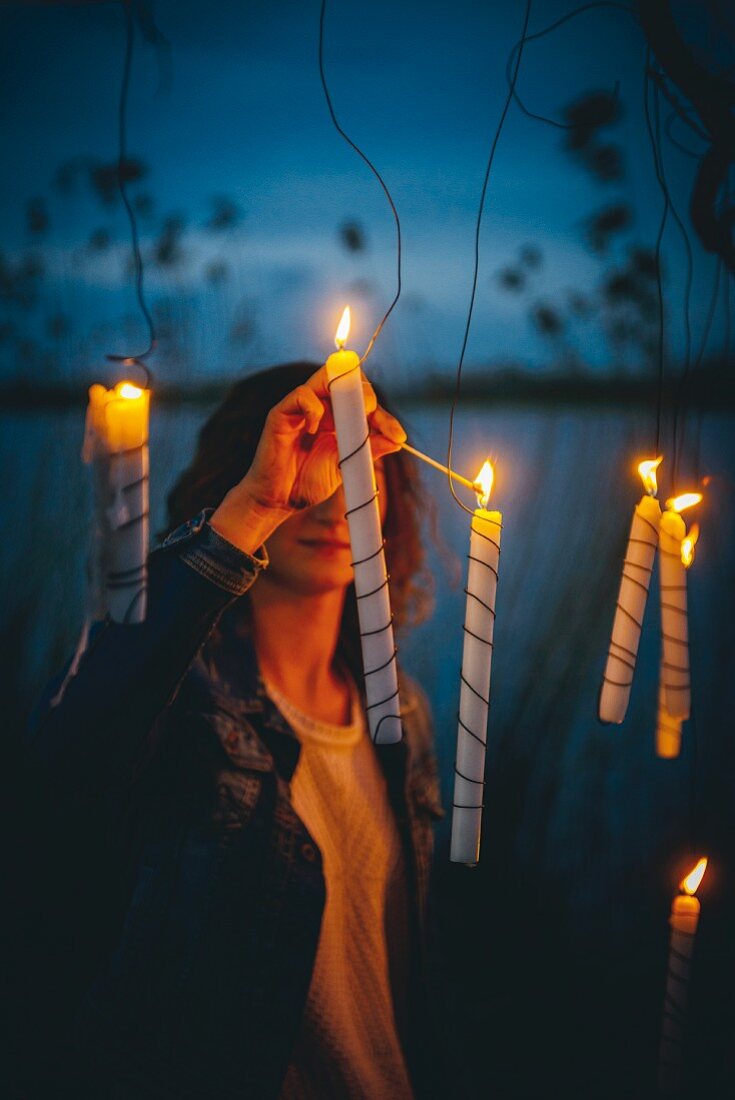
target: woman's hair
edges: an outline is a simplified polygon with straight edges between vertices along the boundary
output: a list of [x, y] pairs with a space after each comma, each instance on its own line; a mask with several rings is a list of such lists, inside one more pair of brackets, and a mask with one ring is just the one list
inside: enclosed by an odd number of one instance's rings
[[[170, 529], [193, 517], [205, 507], [217, 507], [228, 491], [242, 479], [252, 463], [268, 412], [292, 390], [307, 380], [319, 368], [317, 363], [295, 362], [263, 370], [236, 383], [201, 429], [194, 461], [180, 476], [167, 498]], [[385, 456], [383, 460], [387, 497], [387, 510], [383, 527], [387, 566], [391, 580], [391, 604], [397, 627], [415, 625], [427, 617], [432, 605], [432, 578], [426, 567], [421, 534], [422, 495], [415, 463], [402, 450]], [[340, 639], [346, 656], [353, 663], [358, 632], [354, 587], [350, 585]], [[378, 392], [378, 400], [385, 407], [384, 397]]]

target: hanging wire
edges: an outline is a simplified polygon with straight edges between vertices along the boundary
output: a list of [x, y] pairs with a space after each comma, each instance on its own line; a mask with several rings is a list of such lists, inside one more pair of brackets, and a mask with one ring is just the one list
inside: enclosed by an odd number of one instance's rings
[[145, 350], [137, 355], [125, 355], [109, 354], [105, 357], [110, 361], [136, 366], [144, 372], [146, 389], [151, 385], [152, 373], [149, 367], [144, 361], [154, 350], [157, 342], [154, 323], [145, 299], [144, 288], [144, 268], [135, 215], [127, 193], [125, 181], [125, 170], [127, 155], [127, 103], [134, 48], [134, 30], [131, 0], [122, 0], [126, 29], [126, 46], [118, 109], [119, 149], [117, 171], [118, 189], [129, 220], [137, 300], [148, 329], [149, 342]]
[[[706, 319], [698, 352], [691, 369], [692, 375], [700, 366], [704, 357], [716, 312], [723, 264], [722, 259], [718, 258], [716, 267], [712, 293]], [[678, 390], [675, 414], [678, 418], [684, 394], [690, 380], [689, 371], [681, 378]], [[674, 458], [675, 462], [680, 458], [684, 448], [685, 436], [685, 424], [682, 417], [678, 454], [675, 450]], [[697, 451], [699, 445], [697, 437], [696, 445]]]
[[[510, 85], [492, 143], [485, 172], [475, 226], [474, 243], [474, 266], [471, 293], [460, 354], [457, 366], [455, 390], [450, 411], [449, 434], [446, 466], [451, 472], [453, 453], [455, 415], [460, 396], [463, 365], [471, 327], [479, 275], [480, 235], [483, 214], [490, 175], [498, 143], [513, 96], [521, 62], [531, 10], [531, 0], [527, 0], [522, 33]], [[451, 474], [448, 474], [447, 479], [450, 492], [455, 502], [468, 514], [473, 515], [473, 509], [467, 507], [459, 498], [454, 489]]]
[[684, 365], [674, 403], [672, 430], [672, 485], [676, 485], [678, 468], [677, 433], [683, 384], [691, 368], [692, 335], [691, 330], [691, 296], [693, 284], [693, 253], [689, 236], [677, 209], [667, 183], [661, 136], [661, 125], [659, 84], [654, 82], [654, 125], [653, 130], [657, 161], [662, 185], [668, 198], [670, 212], [680, 232], [684, 244], [687, 261], [684, 297], [684, 324], [685, 334]]
[[385, 195], [395, 222], [396, 230], [397, 267], [396, 274], [396, 289], [394, 297], [372, 335], [358, 365], [364, 363], [372, 350], [381, 331], [400, 298], [402, 286], [402, 240], [400, 219], [392, 196], [381, 174], [364, 152], [349, 136], [341, 126], [337, 118], [328, 86], [324, 66], [324, 30], [326, 6], [326, 0], [322, 0], [321, 5], [319, 27], [319, 42], [318, 59], [320, 78], [331, 120], [336, 130], [345, 141], [358, 155], [374, 175]]
[[658, 349], [658, 372], [656, 422], [654, 449], [655, 456], [660, 453], [665, 372], [665, 320], [661, 266], [661, 248], [671, 204], [669, 193], [662, 171], [657, 143], [650, 112], [649, 97], [650, 83], [649, 70], [651, 51], [649, 46], [646, 51], [646, 58], [644, 68], [643, 97], [645, 119], [653, 156], [656, 177], [664, 199], [664, 203], [655, 246], [655, 260], [659, 314]]
[[[512, 83], [511, 72], [515, 55], [522, 47], [523, 43], [537, 40], [552, 32], [575, 17], [590, 10], [601, 8], [610, 8], [619, 10], [631, 15], [634, 19], [638, 18], [635, 9], [625, 4], [608, 0], [595, 0], [595, 2], [588, 3], [580, 6], [554, 22], [542, 30], [531, 35], [526, 36], [515, 43], [508, 57], [506, 64], [506, 79], [510, 89]], [[566, 130], [574, 129], [577, 124], [564, 122], [534, 112], [527, 108], [513, 85], [512, 90], [512, 96], [522, 113], [528, 117], [559, 129]], [[614, 89], [610, 94], [611, 100], [616, 101], [619, 94], [619, 82], [616, 81]]]

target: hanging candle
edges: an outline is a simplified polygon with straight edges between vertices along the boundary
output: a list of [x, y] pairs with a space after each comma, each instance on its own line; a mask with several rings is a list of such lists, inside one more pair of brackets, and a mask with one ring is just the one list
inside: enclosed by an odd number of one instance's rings
[[451, 861], [475, 866], [479, 862], [491, 668], [502, 519], [500, 511], [486, 511], [494, 477], [492, 465], [486, 461], [477, 479], [482, 491], [478, 495], [478, 507], [472, 518], [469, 549], [457, 743], [450, 852]]
[[663, 458], [642, 461], [637, 467], [646, 491], [634, 511], [624, 562], [602, 687], [599, 699], [599, 720], [604, 723], [622, 723], [626, 715], [635, 668], [642, 624], [659, 537], [660, 507], [656, 498], [657, 490], [656, 470]]
[[691, 701], [686, 574], [686, 566], [682, 557], [682, 547], [687, 531], [680, 512], [702, 501], [701, 493], [687, 493], [668, 500], [660, 522], [659, 552], [660, 566], [662, 653], [660, 678], [663, 688], [666, 710], [671, 717], [685, 720], [689, 717]]
[[[656, 751], [659, 758], [672, 759], [679, 757], [681, 743], [682, 729], [682, 720], [671, 716], [667, 711], [663, 677], [660, 673], [659, 682], [656, 733]], [[694, 560], [695, 548], [699, 535], [699, 526], [695, 523], [681, 542], [681, 560], [686, 570], [690, 567]]]
[[680, 1078], [685, 1019], [692, 958], [701, 905], [695, 895], [704, 875], [707, 865], [707, 858], [701, 858], [693, 869], [682, 881], [679, 888], [681, 892], [673, 901], [670, 918], [671, 932], [659, 1059], [659, 1092], [664, 1095], [676, 1094], [681, 1088]]
[[97, 384], [90, 387], [83, 457], [95, 469], [96, 497], [95, 516], [98, 582], [97, 605], [110, 614], [113, 622], [133, 624], [145, 621], [147, 599], [147, 560], [149, 533], [149, 473], [148, 424], [150, 391], [122, 381], [111, 390]]
[[328, 358], [326, 368], [346, 503], [364, 671], [368, 723], [373, 741], [382, 744], [395, 743], [402, 739], [396, 658], [391, 609], [375, 474], [364, 402], [360, 359], [354, 351], [344, 349], [350, 326], [350, 310], [345, 307], [335, 338], [337, 351]]

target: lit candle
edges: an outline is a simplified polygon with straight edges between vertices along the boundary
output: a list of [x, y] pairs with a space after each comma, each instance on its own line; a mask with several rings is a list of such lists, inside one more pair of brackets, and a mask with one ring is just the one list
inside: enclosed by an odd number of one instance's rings
[[682, 558], [682, 545], [686, 535], [686, 528], [680, 512], [700, 502], [703, 497], [698, 493], [686, 493], [667, 501], [665, 510], [661, 518], [659, 548], [660, 564], [661, 618], [662, 644], [661, 676], [667, 713], [672, 717], [686, 721], [690, 712], [690, 676], [688, 634], [686, 567]]
[[658, 458], [641, 462], [637, 468], [645, 488], [645, 494], [635, 508], [623, 565], [623, 569], [599, 703], [599, 719], [605, 723], [622, 723], [626, 714], [636, 662], [642, 624], [659, 535], [661, 512], [656, 496], [657, 486], [656, 470], [663, 459]]
[[[656, 731], [656, 749], [659, 758], [672, 759], [679, 757], [681, 743], [682, 729], [682, 719], [671, 716], [667, 711], [663, 677], [662, 673], [659, 678], [659, 684]], [[694, 561], [696, 543], [699, 536], [699, 526], [695, 523], [682, 541], [681, 546], [681, 560], [687, 570]]]
[[350, 327], [350, 310], [346, 306], [335, 337], [338, 350], [327, 359], [326, 367], [346, 504], [360, 629], [369, 728], [373, 741], [382, 744], [399, 742], [402, 734], [394, 636], [376, 481], [364, 401], [359, 356], [353, 351], [343, 349]]
[[479, 862], [491, 668], [502, 519], [501, 512], [486, 510], [493, 482], [493, 467], [486, 461], [477, 479], [482, 488], [471, 525], [461, 678], [450, 855], [450, 861], [473, 865]]
[[691, 872], [680, 883], [681, 894], [673, 900], [670, 918], [671, 933], [659, 1060], [659, 1091], [666, 1096], [675, 1093], [680, 1089], [680, 1074], [685, 1017], [692, 956], [700, 911], [700, 903], [694, 895], [702, 880], [707, 866], [707, 859], [702, 857]]
[[149, 487], [148, 419], [150, 391], [122, 381], [111, 391], [98, 384], [90, 387], [84, 451], [84, 459], [95, 466], [97, 503], [96, 516], [98, 560], [100, 590], [99, 599], [113, 621], [127, 624], [140, 623], [145, 619], [147, 598], [147, 560], [149, 528]]

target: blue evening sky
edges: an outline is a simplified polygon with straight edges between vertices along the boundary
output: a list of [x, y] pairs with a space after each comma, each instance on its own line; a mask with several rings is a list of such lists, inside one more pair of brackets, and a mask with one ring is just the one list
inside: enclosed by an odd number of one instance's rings
[[[149, 164], [150, 176], [141, 187], [155, 199], [157, 219], [180, 211], [187, 218], [183, 263], [174, 271], [147, 270], [150, 301], [168, 298], [183, 357], [218, 374], [287, 357], [324, 357], [344, 300], [353, 304], [355, 347], [363, 346], [395, 289], [394, 223], [377, 182], [331, 126], [316, 68], [319, 0], [202, 3], [168, 0], [155, 4], [155, 20], [171, 44], [171, 81], [161, 90], [155, 51], [138, 37], [129, 104], [129, 151]], [[452, 371], [459, 351], [472, 273], [474, 220], [489, 146], [504, 101], [506, 58], [522, 27], [524, 4], [451, 0], [328, 0], [325, 67], [341, 124], [383, 172], [401, 216], [404, 235], [404, 295], [375, 352], [375, 364], [405, 381], [420, 370]], [[105, 211], [84, 186], [63, 198], [51, 186], [59, 164], [79, 155], [114, 161], [117, 148], [116, 112], [124, 42], [122, 11], [116, 3], [5, 5], [1, 17], [2, 157], [0, 216], [3, 254], [13, 262], [32, 246], [43, 255], [47, 273], [34, 325], [56, 310], [68, 316], [72, 330], [56, 347], [64, 370], [83, 370], [90, 359], [145, 343], [125, 265], [128, 236], [122, 208]], [[513, 360], [543, 370], [554, 356], [527, 319], [531, 300], [555, 304], [569, 290], [587, 290], [600, 275], [600, 263], [583, 244], [580, 222], [606, 202], [625, 200], [636, 211], [631, 240], [653, 247], [662, 206], [642, 112], [643, 38], [634, 19], [619, 10], [601, 9], [582, 14], [546, 38], [526, 45], [518, 88], [531, 110], [558, 116], [564, 105], [585, 91], [619, 87], [625, 117], [610, 135], [625, 147], [627, 174], [623, 185], [598, 185], [562, 151], [562, 132], [529, 119], [512, 105], [498, 149], [482, 231], [480, 279], [468, 366]], [[676, 228], [671, 224], [664, 244], [671, 353], [677, 357], [681, 341], [683, 254]], [[508, 294], [494, 275], [530, 243], [545, 256], [530, 296]], [[670, 188], [684, 220], [695, 163], [667, 143], [664, 151]], [[244, 210], [243, 225], [225, 238], [203, 231], [215, 195], [231, 196]], [[695, 246], [694, 333], [702, 333], [715, 264]], [[572, 341], [583, 361], [610, 366], [609, 352], [596, 324], [578, 324]], [[34, 195], [46, 195], [51, 218], [50, 234], [34, 247], [25, 228], [24, 205]], [[539, 30], [574, 7], [568, 0], [536, 0], [530, 30]], [[338, 226], [349, 218], [361, 222], [369, 247], [353, 255], [340, 244]], [[112, 232], [113, 247], [92, 256], [84, 244], [100, 226]], [[229, 277], [219, 287], [208, 284], [203, 273], [213, 260], [226, 262]], [[244, 316], [252, 332], [243, 347], [233, 347], [228, 334]], [[140, 224], [145, 248], [151, 230]]]

